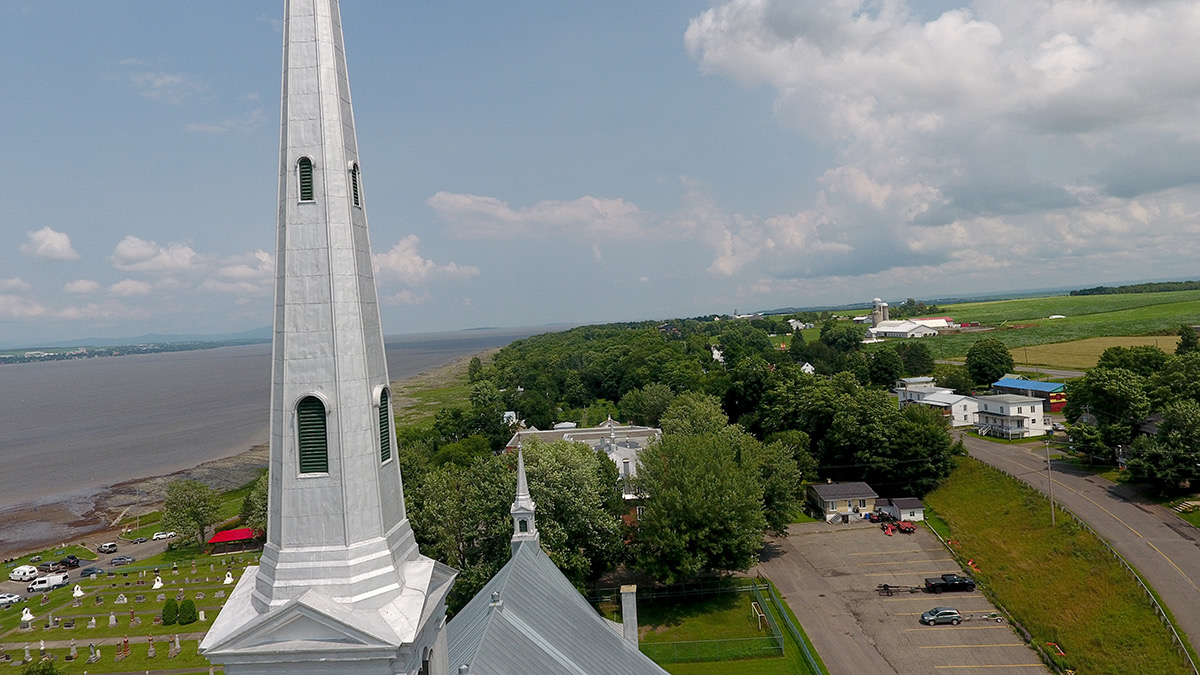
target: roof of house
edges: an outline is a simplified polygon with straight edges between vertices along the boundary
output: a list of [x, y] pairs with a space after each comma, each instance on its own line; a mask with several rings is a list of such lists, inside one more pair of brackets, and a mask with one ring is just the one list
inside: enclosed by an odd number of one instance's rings
[[914, 497], [901, 497], [899, 498], [893, 498], [889, 500], [890, 504], [900, 509], [923, 509], [923, 503], [918, 499]]
[[973, 398], [969, 396], [956, 394], [952, 390], [948, 392], [941, 392], [928, 395], [919, 401], [919, 403], [930, 405], [945, 405], [947, 406], [956, 405], [961, 402], [974, 402]]
[[467, 664], [471, 675], [609, 674], [614, 673], [663, 675], [665, 671], [643, 654], [589, 604], [535, 542], [521, 542], [510, 560], [448, 624], [447, 632], [450, 672], [457, 673], [460, 666]]
[[207, 543], [220, 543], [249, 540], [254, 538], [255, 534], [253, 528], [236, 528], [219, 532], [209, 539]]
[[1052, 382], [1044, 382], [1029, 380], [1021, 380], [1008, 378], [1004, 378], [992, 384], [993, 388], [1004, 388], [1051, 393], [1057, 393], [1065, 390], [1065, 384]]
[[875, 498], [879, 496], [864, 482], [847, 482], [843, 483], [822, 483], [810, 484], [810, 488], [823, 500], [830, 500], [860, 498]]
[[1010, 394], [1001, 394], [999, 395], [979, 396], [975, 398], [981, 402], [991, 402], [1007, 404], [1042, 403], [1043, 399], [1039, 397], [1032, 397]]

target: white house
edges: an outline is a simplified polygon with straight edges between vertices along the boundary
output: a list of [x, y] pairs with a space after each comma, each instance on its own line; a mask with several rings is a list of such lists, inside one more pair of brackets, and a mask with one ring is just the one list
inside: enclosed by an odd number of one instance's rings
[[912, 386], [897, 389], [899, 404], [901, 408], [911, 403], [919, 403], [931, 395], [938, 394], [952, 393], [954, 389], [930, 385]]
[[978, 401], [970, 396], [960, 395], [949, 391], [930, 394], [912, 403], [939, 409], [952, 427], [972, 426], [977, 422], [979, 407]]
[[909, 320], [900, 320], [898, 321], [883, 321], [868, 330], [870, 337], [883, 338], [914, 338], [938, 336], [938, 330]]
[[885, 512], [898, 520], [905, 520], [911, 522], [924, 521], [924, 508], [922, 503], [919, 499], [911, 497], [884, 499], [877, 501], [877, 510]]
[[1045, 402], [1042, 398], [1008, 394], [976, 397], [979, 406], [976, 430], [982, 435], [989, 435], [1007, 438], [1025, 438], [1043, 435], [1052, 429], [1049, 416], [1045, 408]]

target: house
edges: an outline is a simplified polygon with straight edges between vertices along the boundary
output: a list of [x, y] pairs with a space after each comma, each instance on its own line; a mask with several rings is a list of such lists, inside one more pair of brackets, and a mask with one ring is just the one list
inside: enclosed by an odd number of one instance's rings
[[899, 404], [901, 408], [910, 403], [917, 403], [932, 395], [936, 394], [953, 393], [954, 389], [945, 387], [933, 386], [913, 386], [897, 389]]
[[951, 427], [964, 427], [976, 424], [978, 415], [979, 405], [977, 400], [969, 396], [961, 395], [949, 391], [933, 393], [911, 403], [939, 409]]
[[840, 517], [845, 521], [852, 517], [856, 518], [874, 511], [878, 496], [865, 482], [847, 482], [845, 483], [817, 483], [808, 485], [807, 500], [815, 517], [830, 521]]
[[807, 374], [816, 374], [816, 369], [812, 364], [808, 362], [804, 362], [800, 367], [801, 371]]
[[897, 321], [883, 321], [867, 330], [871, 338], [916, 338], [938, 336], [938, 331], [934, 328], [919, 324], [910, 320], [901, 320]]
[[924, 521], [924, 507], [922, 503], [919, 499], [911, 497], [903, 497], [901, 498], [883, 499], [877, 510], [885, 512], [898, 520], [906, 520], [912, 522]]
[[1051, 412], [1061, 411], [1066, 401], [1066, 385], [1062, 383], [1036, 381], [1024, 379], [1018, 379], [1005, 377], [992, 384], [992, 389], [996, 392], [1002, 394], [1011, 394], [1042, 398], [1046, 403], [1046, 409]]
[[898, 379], [895, 384], [894, 389], [897, 391], [908, 387], [923, 386], [935, 386], [935, 380], [933, 377], [923, 376], [917, 377], [907, 377]]
[[1026, 438], [1043, 435], [1051, 430], [1050, 418], [1044, 407], [1044, 402], [1042, 398], [1007, 394], [976, 397], [979, 407], [976, 428], [978, 434], [996, 436], [1010, 439], [1017, 438]]
[[[515, 452], [522, 442], [535, 438], [547, 443], [559, 440], [585, 443], [594, 450], [602, 450], [617, 467], [623, 482], [636, 475], [636, 466], [640, 452], [650, 443], [661, 438], [662, 433], [660, 429], [633, 425], [622, 425], [610, 418], [596, 427], [586, 428], [567, 427], [550, 430], [527, 429], [516, 432], [505, 447], [505, 452]], [[634, 500], [634, 495], [626, 493], [626, 500]]]

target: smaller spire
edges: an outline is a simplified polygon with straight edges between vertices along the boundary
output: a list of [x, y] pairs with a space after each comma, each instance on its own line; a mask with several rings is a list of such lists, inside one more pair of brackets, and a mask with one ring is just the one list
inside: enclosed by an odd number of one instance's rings
[[533, 542], [536, 546], [540, 541], [540, 537], [536, 528], [535, 517], [535, 505], [529, 493], [523, 458], [523, 449], [518, 445], [517, 490], [516, 498], [510, 510], [514, 523], [514, 533], [512, 539], [512, 552], [515, 553], [523, 542]]

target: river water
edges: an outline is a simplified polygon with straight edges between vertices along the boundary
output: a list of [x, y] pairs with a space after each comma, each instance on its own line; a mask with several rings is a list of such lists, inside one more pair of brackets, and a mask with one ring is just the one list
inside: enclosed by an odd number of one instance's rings
[[[190, 351], [19, 364], [0, 366], [0, 513], [15, 506], [50, 503], [68, 495], [139, 478], [165, 475], [209, 461], [234, 455], [267, 441], [270, 403], [271, 345], [263, 344]], [[385, 339], [391, 380], [404, 379], [454, 360], [537, 333], [546, 332], [546, 328], [517, 328], [396, 336]]]

